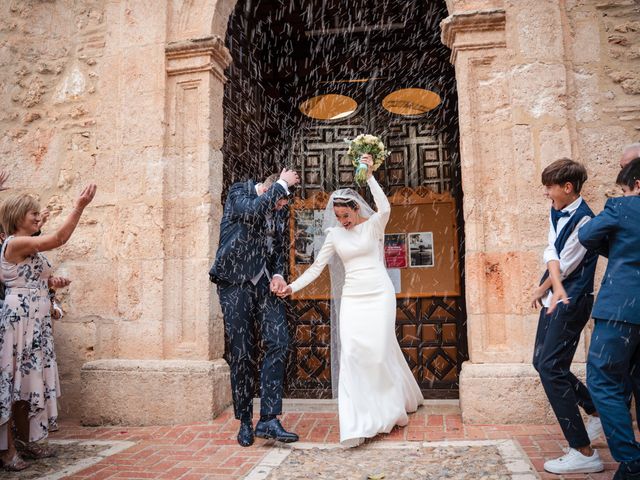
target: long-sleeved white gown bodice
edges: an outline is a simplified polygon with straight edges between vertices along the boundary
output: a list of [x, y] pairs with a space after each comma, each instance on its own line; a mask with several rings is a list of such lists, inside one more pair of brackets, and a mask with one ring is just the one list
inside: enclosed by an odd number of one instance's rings
[[371, 177], [367, 182], [373, 195], [378, 211], [365, 221], [348, 230], [341, 226], [329, 229], [325, 241], [314, 262], [291, 286], [293, 292], [300, 290], [317, 278], [333, 255], [337, 253], [344, 265], [345, 277], [340, 306], [339, 332], [341, 345], [338, 390], [340, 441], [344, 446], [354, 446], [381, 432], [389, 433], [395, 425], [405, 426], [408, 421], [407, 412], [414, 412], [423, 400], [421, 391], [403, 356], [395, 334], [396, 301], [394, 288], [384, 266], [383, 245], [384, 230], [390, 214], [389, 202], [375, 179]]

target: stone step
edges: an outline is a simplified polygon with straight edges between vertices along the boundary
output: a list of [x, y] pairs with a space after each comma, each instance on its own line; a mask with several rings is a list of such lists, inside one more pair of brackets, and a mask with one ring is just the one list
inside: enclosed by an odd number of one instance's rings
[[[337, 399], [283, 399], [283, 412], [323, 412], [338, 413], [338, 408]], [[461, 414], [459, 400], [455, 399], [425, 399], [422, 404], [422, 408], [419, 409], [419, 413], [437, 415], [457, 415]], [[254, 398], [254, 416], [259, 415], [260, 407], [260, 398]]]

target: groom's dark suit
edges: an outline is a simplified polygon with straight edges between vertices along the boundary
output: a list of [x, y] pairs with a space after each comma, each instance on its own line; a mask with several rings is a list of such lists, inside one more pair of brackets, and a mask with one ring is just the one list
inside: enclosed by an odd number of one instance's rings
[[252, 403], [256, 363], [254, 350], [257, 342], [254, 334], [256, 322], [260, 329], [265, 351], [261, 372], [261, 416], [281, 414], [285, 359], [289, 343], [289, 336], [284, 305], [281, 299], [270, 292], [270, 276], [277, 274], [284, 275], [286, 222], [286, 211], [275, 211], [276, 202], [287, 195], [285, 188], [276, 182], [267, 191], [258, 197], [253, 181], [232, 184], [227, 198], [220, 227], [220, 239], [216, 258], [209, 273], [212, 282], [216, 283], [224, 318], [227, 343], [226, 359], [230, 366], [233, 402], [236, 418], [246, 422], [251, 420], [253, 407]]

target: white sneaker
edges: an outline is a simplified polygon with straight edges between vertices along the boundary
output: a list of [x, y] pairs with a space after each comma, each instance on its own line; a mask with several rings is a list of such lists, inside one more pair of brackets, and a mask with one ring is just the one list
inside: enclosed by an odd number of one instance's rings
[[596, 449], [593, 451], [593, 455], [589, 457], [584, 455], [577, 450], [570, 448], [567, 454], [556, 459], [550, 460], [544, 463], [544, 469], [548, 472], [555, 474], [590, 473], [596, 473], [604, 470], [604, 466]]
[[595, 416], [589, 415], [589, 417], [586, 426], [585, 426], [590, 442], [592, 442], [598, 438], [603, 435], [603, 431], [602, 424], [600, 418]]

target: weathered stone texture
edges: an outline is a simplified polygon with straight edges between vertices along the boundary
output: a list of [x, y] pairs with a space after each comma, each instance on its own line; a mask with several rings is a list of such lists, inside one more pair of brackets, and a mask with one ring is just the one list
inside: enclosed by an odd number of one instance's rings
[[81, 405], [83, 423], [89, 425], [116, 424], [158, 425], [175, 423], [182, 424], [201, 422], [213, 419], [227, 403], [230, 395], [230, 380], [226, 364], [222, 359], [214, 362], [177, 360], [167, 361], [139, 360], [99, 360], [84, 364], [81, 377], [83, 385]]
[[[189, 3], [193, 10], [180, 6], [176, 18], [169, 14], [174, 2], [85, 0], [17, 1], [0, 2], [0, 169], [11, 171], [10, 187], [35, 193], [52, 212], [47, 232], [56, 228], [71, 208], [74, 197], [87, 182], [98, 183], [98, 193], [68, 244], [48, 255], [60, 274], [70, 277], [74, 283], [60, 295], [67, 316], [55, 327], [64, 401], [62, 415], [82, 416], [81, 389], [101, 390], [101, 375], [89, 375], [81, 382], [80, 371], [84, 362], [100, 359], [169, 359], [178, 357], [207, 362], [222, 355], [221, 317], [206, 274], [211, 255], [219, 208], [221, 160], [219, 153], [221, 125], [222, 76], [213, 76], [206, 68], [187, 79], [187, 102], [174, 90], [167, 94], [166, 50], [169, 18], [176, 20], [170, 34], [181, 37], [193, 22], [210, 29], [215, 2]], [[202, 411], [199, 420], [210, 418], [211, 411], [230, 401], [223, 388], [218, 395], [205, 400], [219, 402]], [[170, 367], [163, 367], [165, 382], [174, 382], [182, 374]], [[176, 132], [181, 140], [176, 149], [167, 147]], [[160, 420], [163, 411], [145, 413]], [[212, 374], [219, 378], [223, 369], [217, 367]], [[183, 299], [175, 311], [175, 298]], [[169, 336], [180, 331], [180, 339]]]
[[[97, 181], [99, 192], [69, 244], [50, 255], [60, 274], [69, 275], [74, 283], [60, 296], [68, 315], [56, 327], [66, 415], [83, 413], [89, 421], [167, 421], [167, 414], [179, 411], [177, 394], [172, 409], [123, 412], [107, 402], [128, 400], [136, 392], [116, 389], [118, 376], [148, 385], [152, 377], [169, 388], [196, 370], [200, 379], [220, 386], [226, 372], [216, 361], [222, 356], [222, 321], [216, 296], [205, 275], [216, 245], [220, 214], [223, 81], [229, 57], [221, 41], [235, 0], [208, 1], [8, 0], [0, 3], [0, 168], [11, 170], [11, 187], [37, 193], [53, 213], [48, 230], [58, 226], [84, 182]], [[460, 144], [465, 223], [468, 332], [471, 362], [462, 376], [461, 391], [464, 420], [499, 422], [493, 414], [527, 422], [547, 418], [543, 394], [529, 366], [538, 313], [529, 307], [529, 296], [542, 270], [541, 253], [546, 240], [548, 205], [538, 181], [544, 166], [565, 155], [585, 162], [590, 176], [583, 195], [597, 212], [604, 204], [606, 193], [612, 191], [622, 146], [640, 138], [640, 8], [635, 0], [446, 0], [451, 16], [443, 22], [443, 41], [452, 48], [459, 98]], [[217, 404], [201, 412], [205, 417], [229, 400], [227, 389], [212, 396], [208, 385], [192, 393]], [[80, 406], [81, 384], [86, 393], [103, 392], [102, 403]], [[507, 373], [491, 383], [477, 365], [491, 367]], [[531, 400], [531, 410], [522, 410], [524, 401], [512, 402], [517, 395]], [[87, 366], [80, 378], [81, 364], [94, 360], [108, 363]], [[508, 417], [509, 405], [521, 408], [515, 416]], [[583, 361], [585, 349], [581, 346], [576, 360]], [[185, 368], [174, 368], [178, 358]]]
[[[466, 363], [463, 367], [460, 380], [461, 386], [465, 393], [461, 398], [461, 408], [464, 422], [470, 424], [487, 424], [493, 422], [506, 424], [517, 423], [553, 423], [555, 418], [552, 410], [544, 394], [540, 395], [542, 388], [538, 375], [531, 365], [510, 363], [504, 364], [496, 363], [484, 364]], [[579, 366], [575, 372], [584, 379], [584, 366]]]
[[[539, 175], [546, 165], [559, 158], [569, 157], [586, 163], [590, 178], [582, 194], [597, 213], [606, 201], [605, 194], [613, 191], [622, 147], [638, 139], [640, 100], [637, 94], [640, 6], [634, 1], [573, 0], [562, 3], [549, 0], [468, 1], [448, 1], [451, 16], [443, 22], [443, 40], [449, 43], [456, 69], [460, 108], [462, 177], [465, 196], [466, 281], [470, 361], [462, 375], [461, 398], [465, 422], [541, 420], [549, 417], [544, 411], [546, 400], [530, 366], [538, 313], [530, 307], [530, 295], [542, 271], [541, 254], [547, 239], [549, 201], [543, 198]], [[531, 411], [509, 409], [508, 395], [526, 399]], [[509, 372], [491, 383], [484, 377], [494, 367]], [[584, 362], [587, 342], [581, 342], [575, 362]]]
[[83, 218], [76, 234], [65, 247], [48, 255], [60, 275], [68, 275], [73, 281], [72, 286], [60, 295], [67, 316], [55, 326], [55, 333], [64, 399], [62, 415], [68, 415], [77, 410], [80, 393], [80, 366], [96, 354], [96, 333], [104, 320], [113, 321], [116, 295], [115, 271], [102, 241], [112, 222], [110, 218], [114, 209], [102, 192], [112, 190], [107, 173], [115, 167], [100, 168], [97, 161], [102, 160], [96, 145], [96, 131], [105, 127], [96, 116], [100, 99], [96, 88], [102, 70], [99, 61], [105, 42], [104, 0], [42, 2], [33, 0], [0, 2], [0, 148], [0, 169], [11, 171], [9, 185], [17, 190], [25, 190], [38, 194], [43, 204], [52, 211], [49, 229], [54, 228], [69, 211], [74, 197], [85, 183], [96, 181], [100, 170], [105, 173], [99, 181], [100, 191], [94, 205]]
[[626, 144], [639, 141], [640, 124], [640, 59], [636, 54], [640, 48], [640, 4], [631, 0], [617, 1], [574, 2], [567, 10], [568, 45], [573, 87], [571, 98], [573, 111], [575, 115], [575, 139], [578, 157], [589, 167], [590, 180], [585, 189], [585, 196], [596, 211], [601, 209], [605, 200], [605, 193], [615, 191], [614, 181], [622, 148]]

